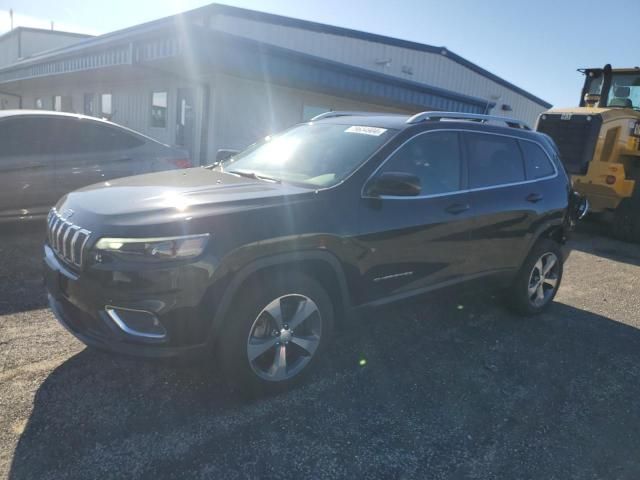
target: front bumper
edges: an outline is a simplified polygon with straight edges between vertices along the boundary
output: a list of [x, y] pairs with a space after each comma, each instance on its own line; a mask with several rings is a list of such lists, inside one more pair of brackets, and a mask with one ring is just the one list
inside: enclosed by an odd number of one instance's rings
[[[208, 284], [202, 276], [202, 265], [183, 265], [174, 269], [143, 272], [123, 272], [109, 271], [77, 272], [72, 270], [59, 260], [49, 245], [44, 246], [44, 276], [50, 307], [60, 323], [71, 333], [86, 345], [121, 354], [145, 357], [169, 357], [201, 354], [209, 348], [210, 322], [202, 306]], [[162, 325], [165, 335], [160, 336], [144, 335], [115, 321], [108, 311], [112, 307], [147, 312]], [[122, 284], [123, 277], [128, 281], [127, 285]], [[165, 288], [170, 284], [175, 288]]]

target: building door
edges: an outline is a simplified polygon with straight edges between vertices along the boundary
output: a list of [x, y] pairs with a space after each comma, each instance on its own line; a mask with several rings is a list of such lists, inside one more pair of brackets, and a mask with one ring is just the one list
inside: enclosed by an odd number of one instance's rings
[[193, 162], [195, 135], [194, 88], [179, 88], [177, 94], [177, 100], [176, 139], [176, 145], [184, 147], [188, 150], [190, 158]]

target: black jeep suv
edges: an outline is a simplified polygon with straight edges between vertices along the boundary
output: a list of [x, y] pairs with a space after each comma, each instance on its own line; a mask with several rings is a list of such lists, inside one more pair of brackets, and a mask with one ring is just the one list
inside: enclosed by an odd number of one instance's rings
[[147, 356], [167, 356], [204, 351], [217, 353], [221, 365], [234, 381], [252, 389], [281, 388], [297, 380], [309, 370], [326, 346], [335, 322], [356, 307], [377, 305], [446, 287], [474, 281], [509, 290], [511, 303], [520, 313], [535, 314], [546, 308], [555, 296], [562, 276], [566, 236], [573, 222], [571, 186], [552, 141], [517, 121], [477, 115], [428, 112], [412, 116], [330, 112], [260, 142], [214, 166], [136, 176], [94, 185], [65, 195], [49, 214], [44, 259], [50, 305], [62, 324], [85, 344], [112, 351]]

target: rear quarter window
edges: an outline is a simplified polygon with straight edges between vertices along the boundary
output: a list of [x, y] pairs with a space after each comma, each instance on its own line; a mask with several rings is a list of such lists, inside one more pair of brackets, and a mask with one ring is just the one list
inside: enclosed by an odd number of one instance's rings
[[499, 135], [479, 133], [466, 133], [464, 136], [467, 147], [470, 188], [478, 188], [496, 186], [520, 182], [526, 179], [524, 164], [521, 151], [515, 138]]
[[550, 159], [541, 146], [533, 142], [527, 141], [520, 141], [520, 145], [524, 154], [526, 174], [528, 180], [539, 179], [553, 175], [555, 171]]
[[84, 120], [78, 125], [78, 141], [77, 150], [91, 152], [104, 152], [129, 149], [141, 146], [145, 143], [142, 139], [128, 132], [109, 125], [104, 125]]

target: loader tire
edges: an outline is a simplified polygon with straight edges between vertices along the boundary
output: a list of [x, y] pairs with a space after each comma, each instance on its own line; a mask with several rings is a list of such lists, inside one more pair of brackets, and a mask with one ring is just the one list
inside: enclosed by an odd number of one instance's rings
[[640, 243], [640, 199], [636, 196], [633, 198], [627, 198], [622, 201], [614, 213], [613, 228], [613, 234], [616, 239], [628, 242], [636, 242]]

